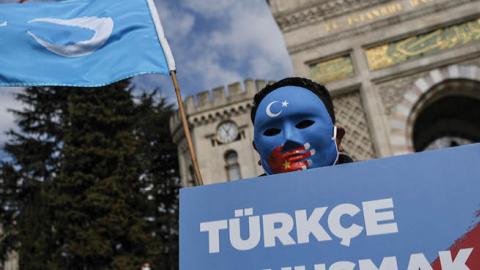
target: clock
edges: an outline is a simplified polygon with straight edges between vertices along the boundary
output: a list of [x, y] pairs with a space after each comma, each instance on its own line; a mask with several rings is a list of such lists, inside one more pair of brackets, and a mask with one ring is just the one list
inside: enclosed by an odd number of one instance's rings
[[235, 141], [238, 137], [239, 133], [237, 125], [234, 122], [230, 121], [226, 121], [228, 122], [224, 122], [218, 126], [217, 131], [217, 139], [220, 143], [225, 144]]

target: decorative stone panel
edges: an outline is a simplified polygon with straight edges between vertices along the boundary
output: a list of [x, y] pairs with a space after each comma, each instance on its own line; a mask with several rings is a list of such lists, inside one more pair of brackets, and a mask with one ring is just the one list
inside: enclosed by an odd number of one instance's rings
[[354, 92], [334, 97], [333, 101], [335, 109], [335, 113], [337, 121], [337, 125], [345, 128], [346, 132], [345, 136], [342, 142], [342, 145], [345, 151], [355, 160], [366, 160], [374, 158], [375, 156], [373, 145], [362, 103], [360, 93], [357, 91]]
[[425, 76], [428, 72], [417, 73], [417, 74], [406, 77], [404, 77], [391, 81], [378, 85], [378, 92], [381, 98], [386, 115], [389, 116], [392, 114], [392, 111], [397, 104], [401, 102], [404, 97], [405, 93], [410, 89], [412, 84], [418, 79]]
[[342, 56], [312, 64], [310, 67], [310, 77], [314, 80], [323, 84], [348, 78], [354, 76], [355, 72], [352, 60], [350, 54], [347, 54]]
[[[350, 13], [363, 8], [389, 2], [391, 0], [317, 0], [315, 1], [307, 1], [310, 2], [303, 5], [299, 4], [297, 9], [284, 10], [277, 12], [275, 8], [275, 3], [272, 3], [274, 16], [279, 26], [283, 31], [287, 31], [323, 20], [327, 20], [333, 17], [348, 13]], [[274, 0], [271, 2], [278, 2], [278, 0]]]

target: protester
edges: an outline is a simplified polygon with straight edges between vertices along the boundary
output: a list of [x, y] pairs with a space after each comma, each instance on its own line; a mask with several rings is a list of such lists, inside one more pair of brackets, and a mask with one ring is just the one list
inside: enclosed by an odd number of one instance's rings
[[254, 96], [254, 106], [251, 113], [251, 118], [254, 125], [254, 137], [253, 144], [261, 159], [259, 163], [267, 174], [275, 174], [352, 162], [351, 158], [346, 154], [341, 152], [341, 141], [346, 132], [342, 127], [334, 126], [336, 122], [332, 100], [328, 91], [324, 86], [304, 78], [287, 78], [267, 86]]
[[151, 270], [151, 267], [149, 262], [145, 262], [142, 266], [141, 270]]

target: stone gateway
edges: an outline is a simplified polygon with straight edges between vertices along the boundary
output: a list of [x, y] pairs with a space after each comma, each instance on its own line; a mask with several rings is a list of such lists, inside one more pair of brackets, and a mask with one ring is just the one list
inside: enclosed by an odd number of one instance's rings
[[[296, 76], [306, 77], [326, 85], [333, 96], [338, 125], [345, 127], [347, 132], [342, 144], [347, 152], [356, 160], [365, 160], [466, 144], [480, 141], [480, 0], [471, 0], [269, 0], [268, 4], [281, 31], [291, 58]], [[236, 83], [229, 86], [227, 96], [223, 87], [187, 99], [188, 112], [202, 173], [207, 184], [257, 176], [263, 172], [257, 164], [259, 158], [251, 145], [253, 129], [248, 119], [253, 95], [267, 82], [247, 80], [243, 83]], [[185, 186], [192, 179], [190, 161], [178, 120], [174, 118], [171, 122], [171, 128], [179, 147], [181, 174]]]

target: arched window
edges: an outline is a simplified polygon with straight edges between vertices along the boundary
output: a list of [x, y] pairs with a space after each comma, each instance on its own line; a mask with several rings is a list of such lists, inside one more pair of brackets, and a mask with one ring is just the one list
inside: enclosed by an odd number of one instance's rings
[[466, 80], [452, 80], [435, 87], [441, 87], [443, 91], [429, 98], [416, 117], [413, 129], [413, 136], [414, 150], [419, 151], [437, 149], [473, 143], [480, 142], [480, 124], [478, 120], [480, 117], [480, 95], [477, 94], [480, 89], [480, 83]]
[[228, 180], [230, 181], [234, 180], [241, 179], [241, 173], [240, 166], [238, 162], [238, 155], [236, 151], [231, 150], [227, 152], [226, 151], [225, 158], [226, 166], [225, 166], [227, 174]]

